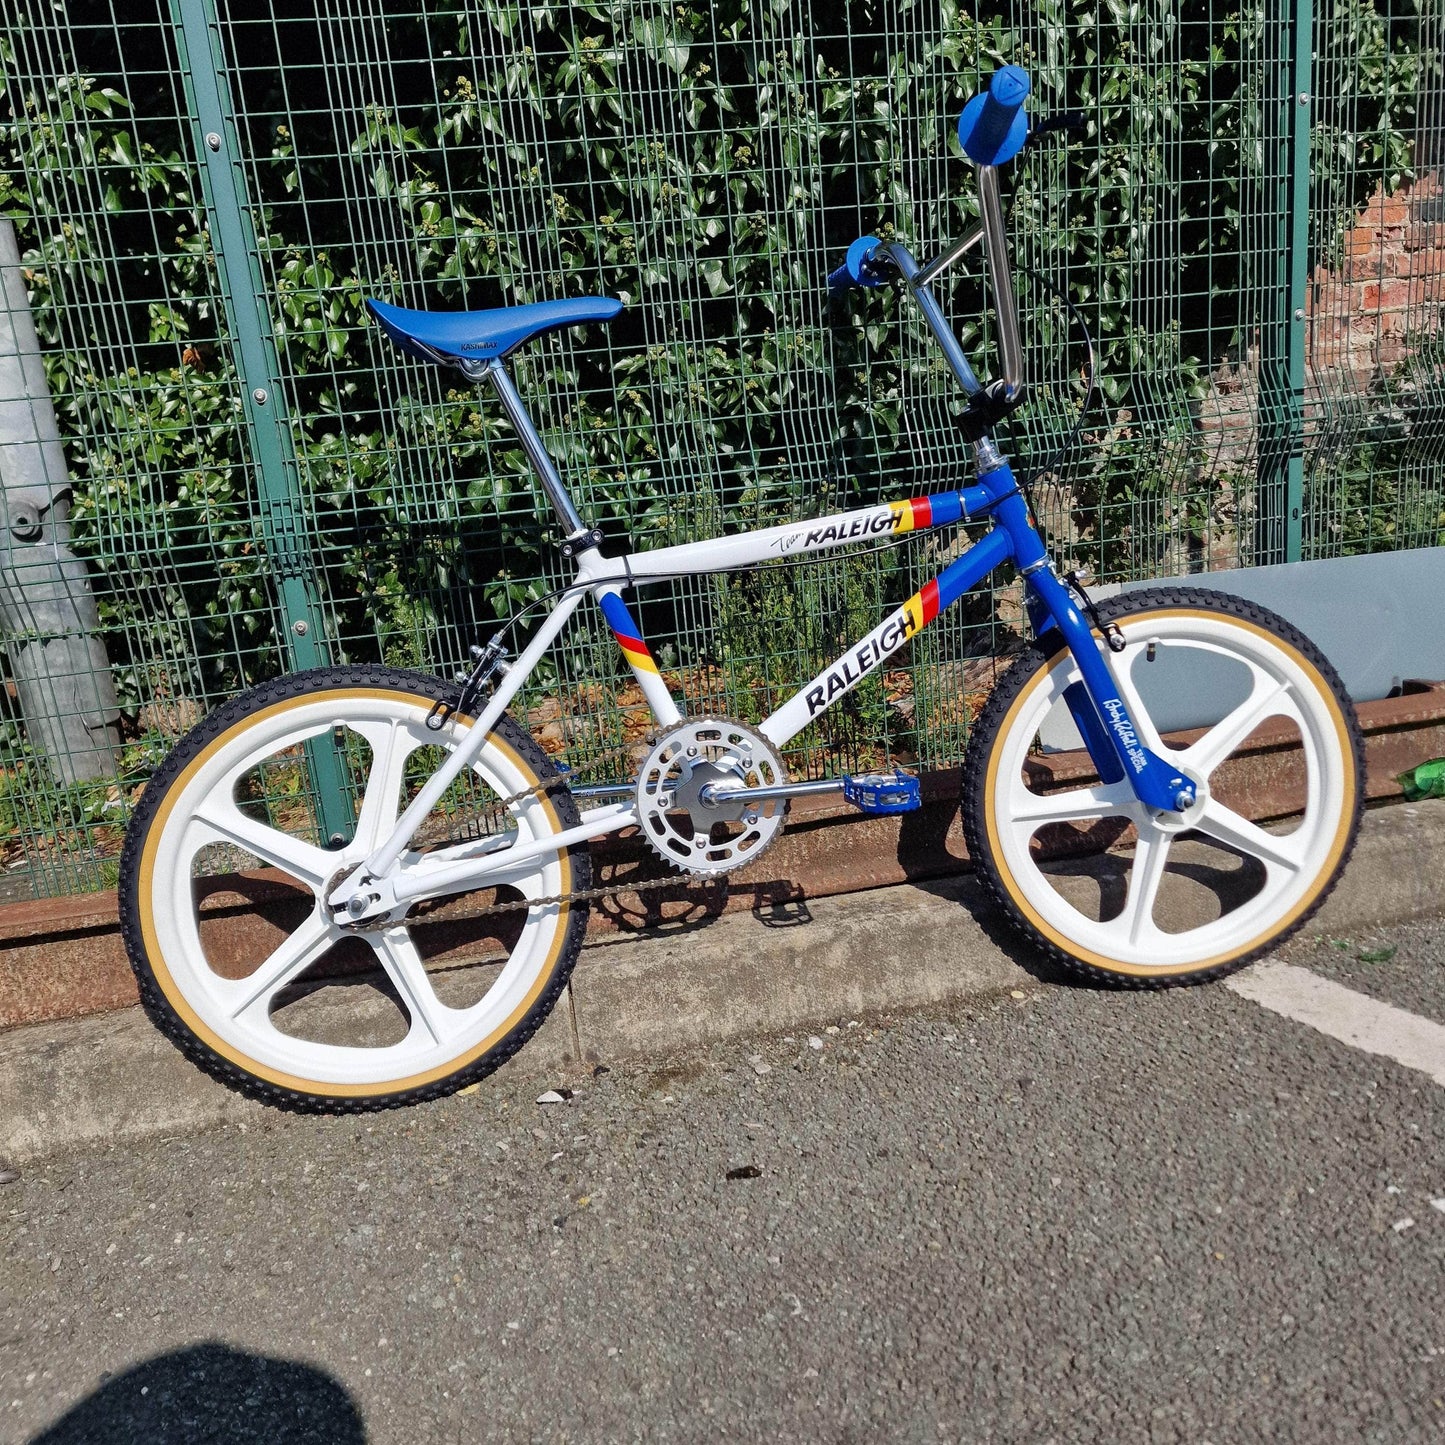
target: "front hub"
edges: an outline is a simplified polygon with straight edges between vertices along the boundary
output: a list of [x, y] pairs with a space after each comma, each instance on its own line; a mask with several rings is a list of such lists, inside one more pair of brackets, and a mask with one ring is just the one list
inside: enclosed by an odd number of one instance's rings
[[[1184, 807], [1171, 810], [1154, 810], [1152, 820], [1158, 829], [1171, 835], [1180, 833], [1196, 826], [1202, 817], [1210, 796], [1207, 779], [1189, 769], [1177, 768], [1178, 775], [1184, 778], [1193, 791], [1193, 800]], [[1180, 794], [1181, 800], [1187, 794]]]

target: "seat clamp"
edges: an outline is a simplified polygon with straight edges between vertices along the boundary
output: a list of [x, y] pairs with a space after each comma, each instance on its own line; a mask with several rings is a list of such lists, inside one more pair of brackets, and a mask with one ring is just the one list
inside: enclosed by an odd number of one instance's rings
[[560, 550], [563, 557], [569, 559], [599, 547], [604, 537], [599, 529], [594, 528], [584, 533], [569, 538], [562, 543]]

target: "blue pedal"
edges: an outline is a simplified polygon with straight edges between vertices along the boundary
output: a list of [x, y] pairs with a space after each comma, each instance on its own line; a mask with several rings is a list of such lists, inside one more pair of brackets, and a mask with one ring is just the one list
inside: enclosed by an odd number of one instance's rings
[[901, 771], [889, 774], [869, 774], [844, 777], [844, 798], [862, 811], [872, 814], [896, 814], [916, 810], [921, 806], [921, 793], [918, 779]]

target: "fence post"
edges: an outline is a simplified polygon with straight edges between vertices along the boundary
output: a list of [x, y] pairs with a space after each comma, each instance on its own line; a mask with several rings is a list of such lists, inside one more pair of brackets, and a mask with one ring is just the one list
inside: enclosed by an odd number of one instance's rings
[[84, 563], [70, 550], [70, 482], [21, 267], [14, 225], [0, 218], [0, 614], [29, 741], [47, 757], [55, 777], [64, 785], [115, 775], [119, 708], [105, 650], [98, 635], [99, 615]]
[[[276, 583], [284, 630], [282, 643], [292, 671], [329, 663], [319, 591], [304, 533], [300, 477], [268, 302], [263, 287], [258, 236], [241, 166], [242, 140], [230, 94], [214, 0], [170, 0], [171, 15], [200, 166], [202, 187], [255, 466], [266, 549]], [[339, 847], [350, 840], [354, 827], [344, 762], [335, 743], [329, 738], [305, 745], [323, 840]]]
[[[1445, 181], [1445, 0], [1427, 1], [1420, 6], [1420, 50], [1423, 62], [1420, 73], [1415, 156], [1416, 175], [1434, 169]], [[1435, 202], [1436, 219], [1445, 219], [1438, 196]]]
[[1266, 98], [1267, 112], [1272, 99], [1277, 126], [1265, 131], [1265, 199], [1275, 219], [1274, 267], [1266, 263], [1269, 302], [1261, 327], [1259, 518], [1255, 563], [1296, 561], [1302, 558], [1304, 401], [1307, 340], [1306, 312], [1310, 207], [1310, 122], [1314, 101], [1312, 83], [1313, 0], [1278, 0], [1286, 23], [1277, 28], [1279, 49], [1275, 70], [1277, 95]]

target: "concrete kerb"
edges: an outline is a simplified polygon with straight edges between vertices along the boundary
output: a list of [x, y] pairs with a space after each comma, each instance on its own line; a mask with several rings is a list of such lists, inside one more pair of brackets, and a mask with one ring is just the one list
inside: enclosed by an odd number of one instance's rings
[[[901, 885], [834, 897], [601, 942], [585, 951], [568, 996], [511, 1067], [552, 1081], [601, 1061], [658, 1060], [705, 1044], [876, 1013], [927, 1010], [1018, 988], [1052, 976], [1024, 949], [995, 941], [998, 929], [969, 876], [923, 885]], [[270, 1114], [201, 1074], [134, 1008], [99, 1016], [15, 1029], [0, 1036], [0, 1157], [16, 1164], [60, 1148], [121, 1141]], [[1332, 934], [1445, 913], [1445, 800], [1372, 811], [1346, 874], [1309, 931]]]

